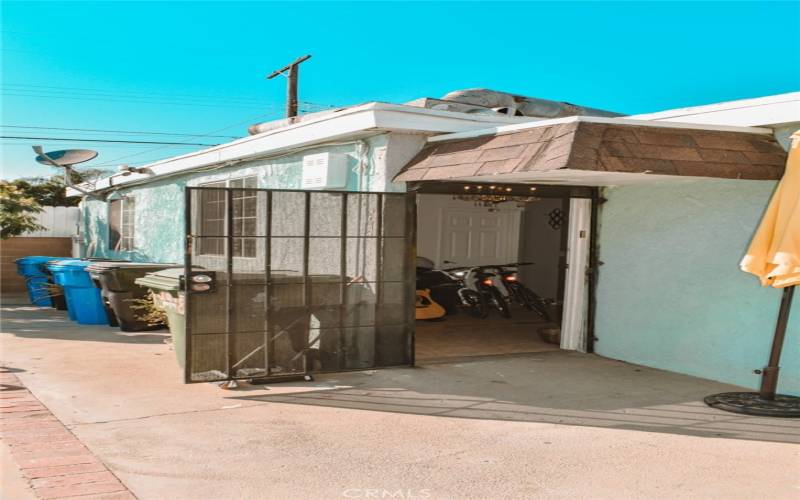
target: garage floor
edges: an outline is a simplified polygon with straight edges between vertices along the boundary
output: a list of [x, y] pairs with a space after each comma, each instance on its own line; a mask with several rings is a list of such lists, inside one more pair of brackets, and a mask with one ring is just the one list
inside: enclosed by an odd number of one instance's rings
[[449, 315], [442, 321], [417, 321], [415, 337], [416, 353], [415, 357], [418, 364], [478, 356], [533, 353], [559, 350], [559, 346], [541, 341], [537, 330], [547, 324], [535, 314], [520, 307], [514, 307], [510, 319], [503, 318], [493, 311], [487, 319], [480, 319], [464, 314]]

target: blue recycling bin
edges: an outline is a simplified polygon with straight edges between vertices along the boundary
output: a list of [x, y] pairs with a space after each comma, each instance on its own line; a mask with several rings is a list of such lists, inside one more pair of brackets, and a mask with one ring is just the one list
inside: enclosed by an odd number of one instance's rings
[[53, 303], [50, 296], [49, 284], [49, 278], [46, 273], [42, 270], [41, 265], [47, 262], [59, 258], [51, 256], [28, 256], [16, 260], [17, 270], [18, 274], [24, 277], [29, 298], [33, 305], [45, 307], [52, 307]]
[[106, 311], [100, 291], [93, 283], [90, 276], [86, 271], [86, 267], [93, 263], [89, 261], [74, 259], [52, 261], [46, 266], [51, 272], [55, 283], [63, 287], [67, 303], [67, 309], [71, 319], [75, 320], [80, 324], [110, 324]]

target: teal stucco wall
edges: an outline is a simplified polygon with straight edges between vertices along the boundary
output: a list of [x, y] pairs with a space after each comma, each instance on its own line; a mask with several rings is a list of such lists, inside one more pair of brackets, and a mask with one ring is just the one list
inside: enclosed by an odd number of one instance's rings
[[[608, 188], [603, 191], [608, 201], [602, 205], [599, 224], [599, 255], [602, 262], [597, 289], [596, 352], [603, 356], [753, 388], [758, 388], [760, 377], [752, 371], [762, 368], [767, 361], [781, 296], [781, 290], [761, 287], [754, 276], [741, 272], [738, 266], [775, 186], [773, 181], [701, 180]], [[782, 359], [779, 392], [800, 395], [800, 294], [796, 294]]]
[[185, 178], [171, 182], [161, 182], [119, 191], [119, 195], [134, 195], [136, 203], [134, 224], [135, 228], [135, 251], [116, 252], [111, 250], [108, 243], [108, 205], [105, 201], [94, 198], [85, 198], [81, 205], [83, 212], [81, 234], [83, 251], [86, 256], [95, 257], [120, 258], [140, 262], [154, 262], [177, 263], [183, 262], [182, 234], [184, 225], [183, 216], [183, 188], [186, 183]]
[[[300, 189], [302, 174], [302, 159], [303, 155], [329, 151], [347, 155], [349, 171], [346, 190], [386, 190], [385, 182], [377, 185], [384, 174], [381, 168], [376, 168], [376, 151], [389, 145], [389, 134], [382, 134], [359, 140], [307, 149], [300, 152], [268, 159], [253, 161], [226, 168], [209, 168], [204, 171], [172, 176], [149, 183], [120, 189], [104, 195], [105, 199], [85, 198], [82, 203], [82, 225], [81, 232], [83, 255], [92, 257], [121, 258], [139, 262], [183, 263], [184, 257], [183, 243], [184, 235], [184, 191], [186, 186], [194, 186], [210, 182], [255, 175], [258, 179], [258, 188], [289, 189]], [[135, 214], [135, 251], [113, 251], [108, 244], [108, 200], [124, 196], [134, 196], [136, 205]], [[389, 186], [399, 190], [402, 186]]]

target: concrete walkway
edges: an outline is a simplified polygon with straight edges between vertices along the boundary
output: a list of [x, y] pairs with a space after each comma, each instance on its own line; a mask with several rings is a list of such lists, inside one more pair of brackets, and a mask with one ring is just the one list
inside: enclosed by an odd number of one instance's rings
[[84, 327], [68, 322], [60, 311], [8, 305], [2, 309], [2, 357], [4, 365], [19, 370], [15, 375], [136, 497], [144, 499], [253, 498], [748, 498], [795, 499], [800, 493], [800, 422], [739, 416], [708, 408], [700, 402], [704, 395], [734, 388], [726, 385], [575, 353], [553, 352], [320, 377], [314, 383], [297, 383], [224, 391], [211, 384], [183, 385], [166, 332], [129, 333], [102, 327]]

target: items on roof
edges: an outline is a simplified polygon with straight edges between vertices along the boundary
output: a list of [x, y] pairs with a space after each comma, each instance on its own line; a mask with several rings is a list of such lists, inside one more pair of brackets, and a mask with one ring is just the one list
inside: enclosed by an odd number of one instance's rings
[[548, 119], [572, 116], [603, 116], [607, 117], [622, 116], [618, 113], [576, 105], [569, 103], [524, 96], [486, 89], [466, 89], [450, 92], [440, 99], [423, 98], [412, 101], [406, 104], [425, 108], [468, 113], [501, 114], [513, 116], [541, 118]]

